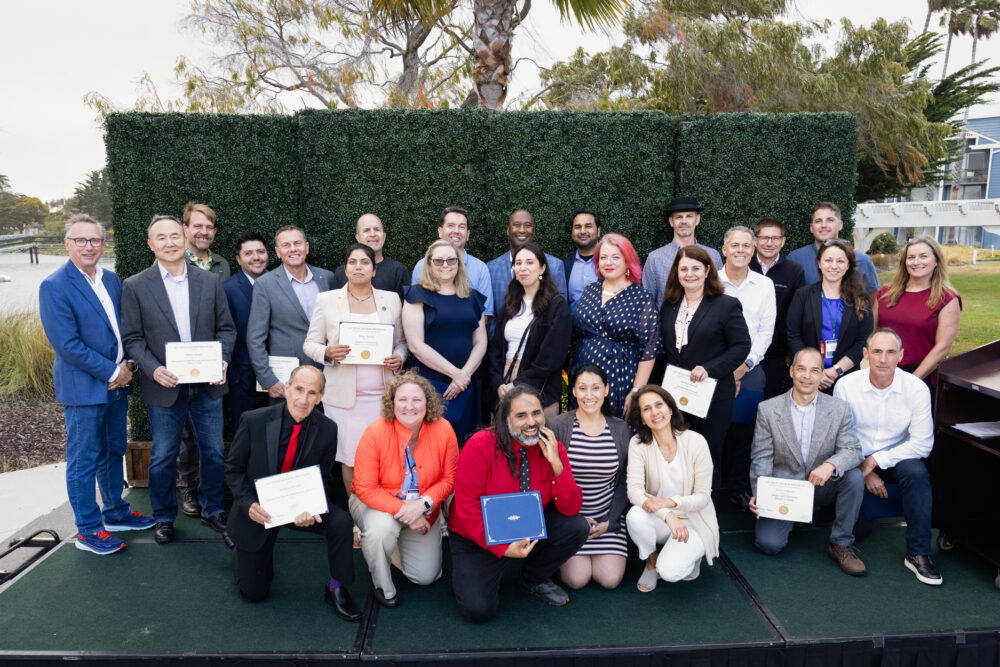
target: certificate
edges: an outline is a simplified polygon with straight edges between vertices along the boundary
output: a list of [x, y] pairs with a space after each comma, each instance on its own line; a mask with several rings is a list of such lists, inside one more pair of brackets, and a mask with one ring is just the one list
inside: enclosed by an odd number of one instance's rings
[[709, 378], [699, 382], [691, 382], [690, 377], [690, 370], [671, 365], [667, 366], [661, 386], [670, 393], [681, 410], [696, 417], [706, 418], [717, 383], [717, 379]]
[[762, 476], [758, 478], [757, 483], [756, 503], [759, 517], [807, 523], [812, 523], [814, 496], [814, 485], [807, 481], [786, 479]]
[[[297, 357], [274, 356], [268, 356], [268, 364], [280, 383], [287, 383], [292, 372], [301, 364]], [[266, 392], [268, 388], [262, 388], [258, 380], [256, 384], [256, 390], [259, 392]]]
[[393, 354], [393, 344], [395, 325], [387, 323], [371, 323], [341, 322], [339, 329], [339, 344], [350, 346], [350, 352], [340, 364], [351, 364], [382, 365], [385, 358]]
[[223, 378], [222, 363], [222, 346], [220, 341], [207, 341], [205, 342], [170, 342], [166, 344], [165, 355], [165, 367], [178, 378], [178, 384], [217, 382], [221, 382]]
[[271, 516], [271, 521], [265, 524], [265, 529], [292, 523], [296, 517], [305, 512], [315, 516], [324, 514], [329, 510], [319, 465], [314, 465], [309, 467], [257, 479], [255, 483], [259, 504]]
[[525, 539], [545, 539], [547, 536], [543, 510], [539, 491], [481, 496], [481, 503], [486, 541], [488, 545], [508, 544]]

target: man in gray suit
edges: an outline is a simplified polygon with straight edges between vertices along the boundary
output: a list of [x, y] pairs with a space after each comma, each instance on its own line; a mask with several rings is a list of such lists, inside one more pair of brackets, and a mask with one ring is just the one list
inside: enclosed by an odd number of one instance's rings
[[[140, 378], [141, 398], [147, 405], [152, 440], [149, 469], [149, 490], [153, 511], [155, 541], [162, 544], [173, 541], [177, 505], [175, 479], [177, 457], [184, 425], [190, 423], [199, 454], [201, 471], [198, 492], [203, 523], [219, 532], [224, 532], [226, 519], [223, 513], [223, 440], [222, 396], [226, 393], [225, 372], [235, 344], [235, 330], [221, 282], [205, 271], [191, 269], [185, 261], [185, 231], [180, 222], [171, 216], [155, 216], [148, 229], [148, 244], [157, 259], [153, 266], [127, 279], [123, 285], [121, 334], [126, 351], [142, 371]], [[198, 342], [219, 341], [222, 347], [223, 366], [221, 382], [180, 384], [176, 375], [166, 368], [166, 344], [173, 342]]]
[[[804, 348], [795, 355], [790, 372], [794, 387], [788, 392], [759, 404], [751, 456], [751, 483], [754, 493], [749, 508], [757, 515], [756, 494], [758, 477], [766, 476], [788, 479], [807, 480], [815, 486], [814, 503], [821, 506], [835, 503], [836, 516], [830, 534], [829, 554], [848, 575], [859, 576], [866, 574], [866, 567], [853, 551], [853, 527], [858, 515], [864, 491], [864, 479], [858, 467], [863, 459], [859, 442], [854, 432], [852, 414], [848, 404], [818, 391], [823, 369], [823, 356], [815, 348]], [[775, 555], [785, 548], [794, 522], [758, 517], [755, 529], [755, 544], [764, 554]]]
[[294, 226], [285, 226], [278, 230], [275, 237], [275, 251], [282, 265], [261, 276], [255, 283], [246, 336], [248, 353], [258, 382], [269, 394], [272, 404], [284, 401], [284, 385], [275, 374], [268, 361], [268, 356], [298, 357], [301, 365], [319, 366], [303, 353], [303, 346], [318, 293], [329, 290], [333, 283], [334, 273], [305, 263], [310, 249], [303, 230]]

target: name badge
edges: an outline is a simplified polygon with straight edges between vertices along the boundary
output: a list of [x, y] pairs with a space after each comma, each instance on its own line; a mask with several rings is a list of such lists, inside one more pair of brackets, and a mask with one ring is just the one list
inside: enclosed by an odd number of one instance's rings
[[833, 359], [837, 346], [837, 342], [836, 338], [831, 340], [826, 340], [822, 341], [823, 355], [825, 359]]
[[410, 501], [417, 500], [421, 497], [418, 490], [409, 490], [406, 494], [405, 500]]

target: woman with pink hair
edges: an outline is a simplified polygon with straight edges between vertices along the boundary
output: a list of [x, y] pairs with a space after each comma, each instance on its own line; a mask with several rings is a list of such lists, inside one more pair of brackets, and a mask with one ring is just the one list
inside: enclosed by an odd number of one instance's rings
[[633, 390], [647, 383], [655, 358], [661, 352], [658, 316], [654, 298], [641, 284], [641, 268], [638, 256], [631, 242], [622, 235], [611, 233], [602, 237], [595, 248], [597, 281], [588, 285], [572, 308], [576, 344], [573, 359], [573, 368], [585, 364], [595, 364], [607, 373], [609, 380], [608, 402], [614, 415], [620, 417], [627, 411]]

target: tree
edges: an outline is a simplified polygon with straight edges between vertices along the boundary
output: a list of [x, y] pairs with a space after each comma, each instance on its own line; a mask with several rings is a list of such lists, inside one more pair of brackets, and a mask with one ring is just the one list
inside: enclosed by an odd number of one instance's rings
[[79, 183], [74, 191], [74, 196], [67, 200], [65, 207], [70, 213], [85, 213], [91, 216], [106, 226], [110, 226], [112, 217], [111, 203], [108, 191], [108, 177], [106, 169], [90, 171], [84, 181]]
[[29, 224], [39, 224], [45, 220], [49, 212], [48, 208], [37, 198], [20, 194], [16, 194], [11, 196], [0, 198], [0, 229], [17, 232]]
[[10, 184], [9, 179], [6, 175], [0, 174], [0, 193], [10, 193]]

